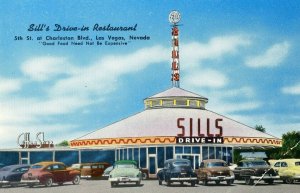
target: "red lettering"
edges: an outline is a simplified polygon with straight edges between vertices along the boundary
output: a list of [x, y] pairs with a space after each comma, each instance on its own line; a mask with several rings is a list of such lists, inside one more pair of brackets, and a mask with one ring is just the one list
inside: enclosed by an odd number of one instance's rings
[[210, 131], [210, 120], [208, 117], [207, 122], [207, 137], [214, 137], [214, 134], [211, 134]]
[[185, 127], [184, 126], [180, 124], [180, 122], [186, 120], [183, 118], [178, 118], [177, 121], [177, 127], [182, 130], [181, 135], [180, 133], [176, 135], [179, 137], [184, 137], [185, 135]]
[[201, 124], [200, 126], [201, 121], [199, 117], [198, 120], [198, 136], [201, 137], [205, 137], [205, 135], [203, 134], [201, 134]]
[[193, 135], [193, 120], [194, 119], [190, 118], [190, 137], [194, 136]]
[[223, 134], [223, 129], [221, 125], [220, 127], [218, 123], [221, 121], [223, 121], [223, 119], [216, 119], [215, 122], [215, 126], [218, 130], [219, 128], [219, 134], [216, 134], [216, 137], [221, 137]]

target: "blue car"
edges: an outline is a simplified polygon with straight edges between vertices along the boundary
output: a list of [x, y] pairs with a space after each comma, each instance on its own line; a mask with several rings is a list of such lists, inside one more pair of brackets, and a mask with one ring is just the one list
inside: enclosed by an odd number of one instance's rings
[[11, 166], [6, 166], [0, 169], [0, 187], [4, 186], [2, 185], [7, 185], [16, 186], [20, 183], [22, 176], [25, 172], [27, 172], [30, 167], [30, 165], [9, 165]]
[[197, 175], [193, 170], [191, 166], [191, 162], [189, 160], [185, 159], [170, 159], [164, 162], [164, 168], [157, 173], [157, 176], [159, 183], [160, 186], [164, 180], [167, 184], [169, 186], [174, 182], [179, 182], [182, 186], [184, 182], [190, 183], [192, 187], [193, 186], [198, 183]]

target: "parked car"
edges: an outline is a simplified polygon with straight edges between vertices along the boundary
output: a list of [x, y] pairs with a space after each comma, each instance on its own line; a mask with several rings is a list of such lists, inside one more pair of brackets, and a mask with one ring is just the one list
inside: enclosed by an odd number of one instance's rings
[[97, 179], [101, 178], [105, 169], [110, 166], [110, 164], [105, 162], [96, 162], [92, 163], [89, 163], [73, 164], [70, 168], [80, 171], [81, 175], [81, 178], [90, 179]]
[[30, 167], [30, 165], [9, 165], [11, 166], [6, 166], [0, 169], [0, 187], [4, 186], [2, 185], [7, 185], [16, 186], [20, 183], [22, 175], [26, 172], [27, 172]]
[[229, 168], [227, 164], [224, 160], [216, 159], [208, 159], [210, 160], [205, 160], [201, 162], [200, 167], [196, 172], [198, 177], [198, 180], [203, 182], [203, 185], [207, 185], [209, 181], [215, 181], [216, 184], [220, 184], [220, 182], [224, 181], [228, 184], [226, 185], [231, 185], [234, 181], [235, 177], [233, 171]]
[[160, 186], [161, 184], [162, 186], [162, 182], [165, 181], [169, 187], [173, 182], [180, 182], [181, 186], [184, 182], [187, 182], [191, 184], [191, 186], [195, 186], [196, 183], [198, 183], [197, 175], [193, 170], [191, 166], [191, 162], [189, 160], [185, 159], [168, 159], [170, 160], [166, 160], [164, 164], [164, 168], [157, 173], [157, 178]]
[[271, 184], [273, 184], [274, 180], [280, 178], [277, 172], [267, 164], [267, 162], [263, 160], [254, 159], [252, 160], [243, 160], [237, 163], [237, 167], [234, 169], [235, 179], [238, 180], [245, 180], [245, 183], [249, 185], [253, 185], [255, 180], [262, 180], [266, 183]]
[[291, 184], [295, 182], [293, 181], [300, 181], [300, 159], [283, 159], [281, 160], [270, 160], [270, 163], [273, 163], [272, 166], [276, 171], [278, 171], [280, 177], [283, 181], [285, 183]]
[[0, 163], [0, 168], [3, 168], [5, 165], [2, 163]]
[[138, 167], [137, 169], [137, 166], [136, 161], [132, 160], [119, 160], [121, 161], [116, 161], [114, 164], [113, 170], [111, 171], [109, 175], [109, 179], [108, 179], [111, 183], [111, 187], [117, 186], [120, 183], [136, 183], [136, 185], [140, 185], [142, 178], [142, 173]]
[[63, 183], [67, 182], [71, 182], [76, 185], [80, 183], [80, 174], [79, 170], [67, 169], [64, 163], [60, 162], [40, 162], [31, 166], [29, 170], [24, 174], [23, 175], [21, 181], [22, 183], [26, 183], [29, 187], [33, 187], [34, 185], [41, 184], [45, 185], [46, 187], [50, 187], [54, 183], [58, 183], [59, 185], [63, 185]]
[[104, 170], [102, 177], [100, 178], [106, 180], [109, 178], [109, 175], [113, 168], [113, 166], [110, 166], [108, 167]]

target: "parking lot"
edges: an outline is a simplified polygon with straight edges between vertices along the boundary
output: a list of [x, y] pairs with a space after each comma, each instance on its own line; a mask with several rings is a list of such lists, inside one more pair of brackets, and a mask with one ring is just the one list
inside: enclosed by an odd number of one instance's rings
[[181, 187], [179, 183], [175, 183], [169, 187], [164, 184], [160, 187], [157, 180], [148, 180], [142, 181], [141, 185], [137, 187], [132, 184], [127, 184], [112, 188], [111, 187], [109, 182], [105, 180], [81, 180], [80, 185], [74, 185], [71, 183], [66, 183], [62, 186], [58, 186], [57, 184], [54, 184], [53, 187], [47, 188], [43, 186], [39, 186], [31, 188], [24, 186], [20, 185], [17, 187], [1, 187], [1, 193], [43, 193], [73, 193], [77, 192], [88, 193], [120, 193], [118, 192], [127, 193], [183, 193], [187, 192], [192, 193], [241, 193], [239, 192], [246, 193], [280, 193], [284, 192], [289, 193], [299, 193], [300, 184], [299, 182], [294, 184], [283, 184], [279, 181], [274, 183], [274, 185], [269, 185], [262, 183], [260, 183], [255, 186], [251, 186], [245, 185], [242, 181], [238, 181], [231, 186], [227, 186], [225, 183], [218, 185], [212, 182], [207, 186], [204, 186], [200, 184], [192, 188], [189, 184], [185, 184]]

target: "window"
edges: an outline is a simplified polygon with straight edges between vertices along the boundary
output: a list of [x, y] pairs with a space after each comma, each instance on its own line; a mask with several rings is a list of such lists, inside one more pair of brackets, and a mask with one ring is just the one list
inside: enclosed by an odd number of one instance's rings
[[184, 149], [184, 153], [191, 153], [191, 147], [189, 147], [185, 146]]
[[139, 149], [138, 148], [134, 148], [134, 159], [137, 163], [137, 166], [139, 166]]
[[165, 153], [164, 152], [164, 147], [158, 147], [157, 150], [157, 156], [158, 168], [162, 168], [164, 164], [164, 159], [165, 161], [164, 157]]
[[220, 147], [216, 147], [216, 159], [222, 159], [222, 148]]
[[201, 162], [200, 167], [200, 168], [204, 168], [204, 162]]
[[166, 147], [166, 160], [171, 159], [173, 159], [173, 147]]
[[203, 156], [202, 154], [202, 160], [204, 160], [208, 159], [208, 147], [207, 146], [203, 146], [202, 148], [202, 152]]
[[132, 154], [132, 149], [128, 149], [128, 159], [131, 160], [133, 159]]
[[178, 154], [182, 154], [183, 152], [183, 147], [181, 146], [176, 146], [175, 149], [175, 153]]
[[213, 147], [209, 147], [209, 159], [215, 159], [215, 148]]
[[281, 167], [288, 167], [287, 163], [286, 162], [282, 162], [281, 165]]
[[147, 161], [145, 160], [147, 160], [146, 155], [146, 148], [140, 148], [140, 167], [145, 168], [146, 166]]
[[200, 154], [200, 147], [192, 147], [192, 153], [195, 154]]
[[274, 167], [280, 167], [280, 162], [278, 162], [274, 164]]
[[300, 162], [295, 162], [295, 166], [300, 166]]
[[156, 154], [156, 147], [149, 147], [148, 150], [148, 154]]

